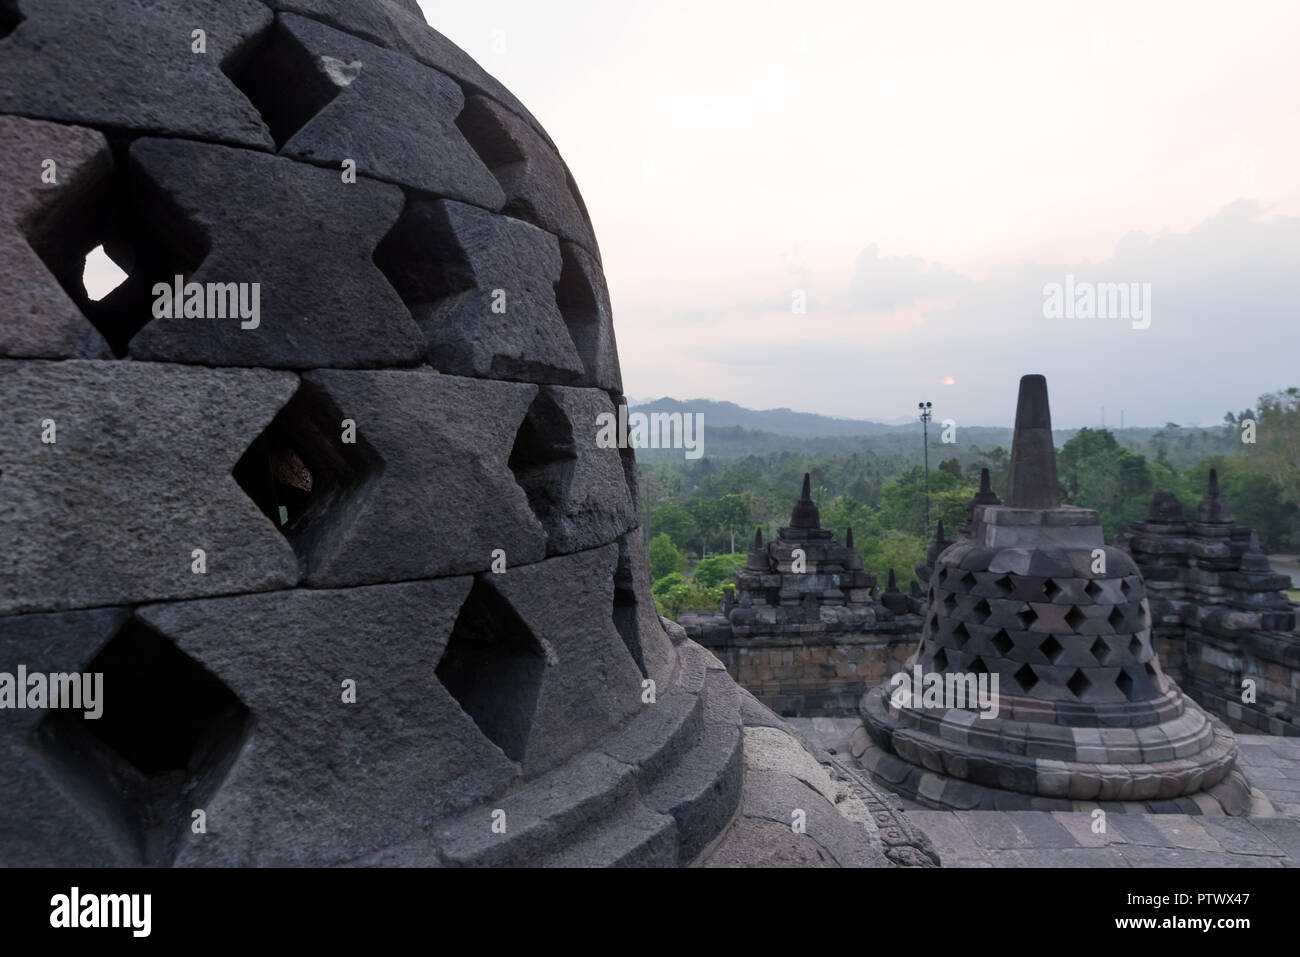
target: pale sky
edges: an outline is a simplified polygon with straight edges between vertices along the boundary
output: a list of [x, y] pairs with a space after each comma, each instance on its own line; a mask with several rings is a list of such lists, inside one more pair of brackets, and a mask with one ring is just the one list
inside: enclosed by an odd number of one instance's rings
[[[610, 2], [606, 0], [422, 0], [427, 19], [511, 89], [546, 127], [572, 170], [593, 218], [611, 290], [626, 392], [634, 397], [704, 397], [862, 418], [897, 419], [924, 397], [960, 422], [1009, 424], [1020, 373], [1048, 375], [1057, 425], [1087, 425], [1125, 409], [1128, 424], [1212, 421], [1272, 390], [1300, 384], [1300, 59], [1300, 3], [873, 3], [860, 0]], [[1050, 319], [1043, 316], [1043, 284], [1080, 281], [1152, 283], [1151, 327], [1137, 331], [1125, 319]], [[807, 294], [807, 313], [790, 311], [796, 289]]]

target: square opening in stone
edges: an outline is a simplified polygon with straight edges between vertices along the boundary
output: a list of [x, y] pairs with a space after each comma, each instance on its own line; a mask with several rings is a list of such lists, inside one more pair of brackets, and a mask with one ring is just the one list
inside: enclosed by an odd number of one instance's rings
[[[118, 357], [126, 356], [130, 340], [148, 323], [154, 321], [155, 284], [164, 283], [173, 288], [176, 275], [186, 282], [208, 254], [209, 244], [205, 234], [185, 216], [164, 191], [157, 189], [141, 171], [129, 162], [126, 143], [113, 143], [113, 166], [75, 195], [65, 197], [44, 210], [27, 228], [26, 239], [76, 306], [97, 329]], [[88, 257], [90, 266], [107, 261], [126, 275], [105, 294], [87, 287]]]
[[239, 485], [286, 537], [302, 559], [323, 561], [327, 557], [329, 536], [356, 511], [355, 506], [382, 470], [382, 460], [365, 440], [362, 426], [349, 418], [317, 387], [306, 381], [244, 453], [231, 473]]
[[92, 720], [79, 710], [53, 710], [34, 731], [34, 745], [51, 760], [68, 790], [94, 815], [107, 822], [119, 839], [134, 846], [144, 864], [169, 864], [174, 858], [181, 839], [187, 834], [192, 812], [211, 798], [233, 762], [252, 722], [248, 709], [226, 685], [168, 639], [132, 617], [81, 671], [102, 674], [102, 716]]
[[0, 39], [6, 37], [25, 19], [19, 8], [17, 0], [0, 0]]
[[1054, 635], [1049, 634], [1039, 645], [1039, 649], [1047, 658], [1050, 662], [1055, 663], [1063, 652], [1063, 647]]
[[276, 23], [241, 46], [222, 65], [222, 69], [258, 110], [267, 126], [278, 149], [338, 95], [340, 87], [332, 81], [315, 59], [281, 22]]
[[512, 760], [523, 761], [547, 661], [545, 651], [524, 621], [496, 591], [479, 577], [461, 608], [446, 647], [435, 673], [441, 683], [488, 738]]
[[1013, 677], [1024, 692], [1028, 693], [1038, 684], [1039, 680], [1035, 671], [1029, 664], [1025, 664], [1017, 671], [1013, 675]]

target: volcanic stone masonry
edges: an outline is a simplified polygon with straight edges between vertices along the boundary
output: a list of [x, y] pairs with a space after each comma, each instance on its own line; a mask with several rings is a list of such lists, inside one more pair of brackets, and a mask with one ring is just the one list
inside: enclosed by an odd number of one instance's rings
[[[927, 842], [859, 775], [814, 756], [786, 725], [733, 682], [717, 659], [655, 613], [638, 519], [633, 453], [595, 446], [595, 417], [624, 403], [609, 300], [590, 219], [570, 174], [545, 132], [515, 98], [423, 20], [413, 0], [21, 0], [0, 7], [0, 502], [0, 764], [0, 865], [115, 865], [934, 864]], [[103, 717], [63, 708], [14, 707], [12, 675], [101, 672]], [[175, 281], [257, 293], [258, 317], [172, 318], [155, 309], [155, 285]], [[817, 525], [814, 508], [792, 527], [824, 579], [840, 575], [850, 615], [871, 583]], [[81, 283], [86, 254], [100, 245], [129, 278], [96, 301]], [[789, 827], [794, 802], [808, 815], [804, 834]], [[790, 543], [780, 542], [771, 555], [787, 571]]]
[[977, 504], [972, 511], [970, 534], [944, 549], [933, 566], [922, 637], [905, 670], [999, 681], [1000, 707], [995, 717], [949, 700], [934, 708], [898, 697], [892, 681], [867, 691], [861, 702], [862, 727], [852, 740], [852, 754], [880, 783], [924, 805], [938, 808], [1001, 810], [1067, 810], [1100, 802], [1160, 812], [1247, 814], [1251, 789], [1234, 763], [1238, 747], [1231, 731], [1209, 716], [1164, 674], [1153, 641], [1146, 582], [1132, 558], [1122, 549], [1104, 545], [1096, 511], [1060, 504], [1046, 383], [1042, 376], [1028, 375], [1020, 383], [1006, 504]]
[[1120, 536], [1118, 544], [1131, 554], [1146, 581], [1153, 624], [1153, 637], [1166, 669], [1191, 696], [1238, 731], [1300, 737], [1300, 635], [1296, 634], [1296, 611], [1287, 598], [1288, 576], [1274, 574], [1252, 531], [1235, 523], [1226, 497], [1221, 494], [1215, 470], [1210, 471], [1207, 491], [1191, 521], [1172, 492], [1160, 492], [1153, 498], [1147, 517]]
[[776, 539], [765, 544], [758, 530], [745, 567], [734, 575], [735, 597], [728, 597], [719, 613], [685, 612], [678, 619], [689, 635], [716, 653], [737, 681], [779, 714], [805, 716], [853, 714], [863, 690], [898, 669], [920, 626], [920, 597], [901, 593], [891, 570], [886, 591], [879, 591], [875, 577], [863, 570], [862, 557], [853, 546], [853, 529], [847, 529], [844, 546], [835, 540], [831, 531], [820, 528], [820, 512], [811, 499], [810, 476], [805, 473], [800, 497], [794, 506], [788, 526], [780, 528]]

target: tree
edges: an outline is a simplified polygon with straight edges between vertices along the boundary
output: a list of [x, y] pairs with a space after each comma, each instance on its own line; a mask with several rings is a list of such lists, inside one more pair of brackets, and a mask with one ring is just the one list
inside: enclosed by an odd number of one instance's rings
[[649, 509], [651, 524], [656, 533], [666, 534], [678, 548], [684, 550], [695, 540], [696, 530], [694, 518], [687, 510], [672, 502], [667, 502]]
[[707, 587], [719, 587], [731, 581], [733, 573], [744, 567], [748, 558], [745, 553], [738, 552], [730, 554], [720, 555], [702, 560], [696, 565], [692, 579], [694, 583]]
[[683, 555], [675, 546], [667, 534], [661, 533], [652, 538], [649, 544], [648, 553], [652, 576], [652, 580], [657, 581], [673, 573], [680, 573], [685, 567], [685, 560]]
[[1108, 540], [1132, 523], [1144, 517], [1150, 498], [1154, 491], [1151, 471], [1144, 456], [1123, 449], [1109, 430], [1083, 428], [1062, 448], [1057, 457], [1059, 486], [1065, 503], [1097, 509], [1103, 528], [1103, 533]]

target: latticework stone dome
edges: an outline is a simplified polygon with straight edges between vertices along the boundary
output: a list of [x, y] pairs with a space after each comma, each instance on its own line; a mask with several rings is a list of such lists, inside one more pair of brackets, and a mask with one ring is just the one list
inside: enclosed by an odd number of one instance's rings
[[[104, 674], [103, 717], [39, 708], [0, 711], [0, 858], [11, 864], [672, 863], [691, 861], [736, 811], [741, 785], [741, 694], [715, 660], [663, 627], [649, 595], [631, 453], [595, 446], [596, 417], [624, 401], [601, 262], [585, 207], [555, 147], [520, 103], [403, 2], [333, 0], [25, 0], [0, 6], [0, 159], [7, 188], [0, 203], [0, 379], [5, 411], [0, 421], [0, 672]], [[95, 301], [81, 283], [86, 254], [100, 245], [129, 278]]]

